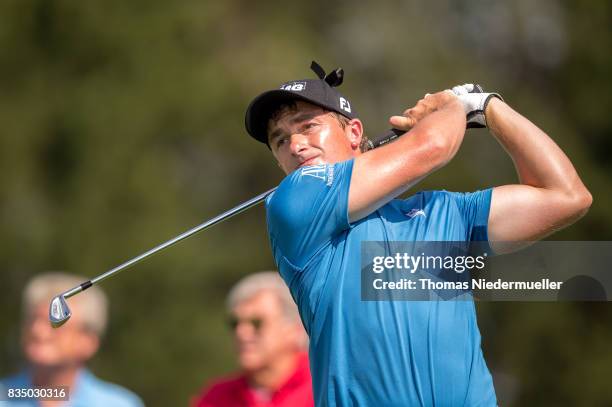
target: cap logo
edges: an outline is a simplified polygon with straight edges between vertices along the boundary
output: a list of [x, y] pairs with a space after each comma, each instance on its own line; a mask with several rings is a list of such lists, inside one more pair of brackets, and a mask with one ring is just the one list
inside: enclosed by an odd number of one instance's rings
[[291, 83], [285, 84], [280, 87], [280, 89], [290, 91], [298, 92], [303, 91], [306, 87], [306, 82], [293, 82]]
[[349, 113], [351, 113], [351, 109], [350, 104], [344, 97], [340, 97], [339, 102], [340, 100], [340, 108], [345, 111]]

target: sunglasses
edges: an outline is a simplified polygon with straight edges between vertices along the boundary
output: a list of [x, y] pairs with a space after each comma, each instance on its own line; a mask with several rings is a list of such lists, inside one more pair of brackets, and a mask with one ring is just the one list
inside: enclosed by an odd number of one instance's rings
[[256, 333], [259, 333], [262, 327], [264, 322], [262, 318], [238, 318], [233, 316], [228, 319], [228, 325], [234, 332], [238, 326], [243, 323], [249, 324], [253, 328]]

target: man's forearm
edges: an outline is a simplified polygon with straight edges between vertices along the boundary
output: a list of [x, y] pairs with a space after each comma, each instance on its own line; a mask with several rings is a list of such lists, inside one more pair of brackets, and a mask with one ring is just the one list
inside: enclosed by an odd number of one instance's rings
[[514, 162], [521, 184], [563, 193], [571, 196], [588, 192], [579, 177], [570, 160], [551, 138], [527, 119], [515, 111], [499, 99], [492, 99], [486, 110], [487, 125], [493, 134], [503, 146]]
[[[585, 214], [592, 202], [592, 197], [580, 179], [570, 160], [556, 144], [540, 129], [498, 98], [490, 101], [485, 113], [487, 125], [511, 157], [517, 170], [521, 185], [506, 185], [494, 188], [490, 208], [488, 225], [489, 239], [497, 253], [510, 252], [524, 246], [527, 242], [539, 240], [571, 224]], [[510, 215], [517, 210], [521, 211], [520, 217]], [[515, 245], [507, 245], [502, 242], [515, 242]]]

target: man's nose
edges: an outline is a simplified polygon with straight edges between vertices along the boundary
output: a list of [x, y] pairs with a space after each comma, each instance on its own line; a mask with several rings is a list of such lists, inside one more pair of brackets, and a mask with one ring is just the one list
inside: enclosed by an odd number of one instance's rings
[[291, 135], [290, 140], [290, 149], [293, 154], [296, 154], [304, 150], [308, 145], [308, 140], [306, 136], [302, 134], [298, 133], [295, 133]]
[[253, 326], [249, 323], [242, 321], [236, 325], [234, 333], [236, 337], [236, 338], [244, 340], [249, 339], [255, 335], [255, 330]]

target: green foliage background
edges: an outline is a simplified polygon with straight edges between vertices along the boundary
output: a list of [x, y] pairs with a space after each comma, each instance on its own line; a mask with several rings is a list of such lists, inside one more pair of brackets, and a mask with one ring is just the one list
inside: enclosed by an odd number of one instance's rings
[[[608, 1], [417, 1], [307, 2], [191, 1], [124, 1], [8, 0], [0, 4], [0, 218], [2, 232], [0, 286], [0, 376], [15, 372], [19, 365], [20, 291], [28, 277], [45, 270], [66, 270], [93, 277], [167, 239], [277, 184], [283, 178], [266, 148], [248, 137], [243, 128], [243, 112], [253, 96], [286, 80], [313, 76], [307, 67], [313, 58], [329, 69], [342, 65], [347, 73], [343, 88], [364, 120], [368, 134], [386, 129], [388, 116], [408, 108], [425, 93], [474, 80], [502, 93], [508, 102], [548, 132], [570, 156], [594, 196], [594, 206], [582, 221], [553, 237], [562, 240], [612, 240], [611, 190], [612, 6]], [[208, 379], [235, 369], [230, 336], [224, 326], [223, 300], [229, 286], [246, 273], [274, 267], [266, 237], [264, 212], [261, 206], [173, 248], [102, 284], [111, 298], [111, 325], [101, 350], [90, 366], [97, 375], [135, 390], [150, 406], [184, 405]], [[612, 405], [611, 304], [480, 303], [478, 307], [485, 354], [496, 379], [501, 405]], [[512, 163], [486, 131], [472, 131], [454, 161], [418, 187], [466, 191], [515, 181]]]

